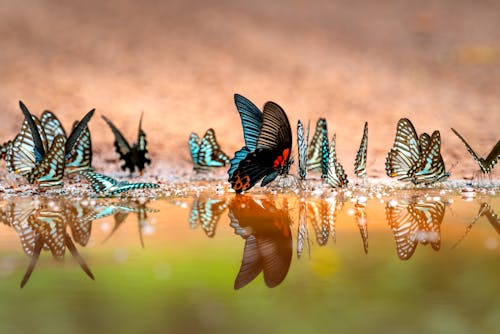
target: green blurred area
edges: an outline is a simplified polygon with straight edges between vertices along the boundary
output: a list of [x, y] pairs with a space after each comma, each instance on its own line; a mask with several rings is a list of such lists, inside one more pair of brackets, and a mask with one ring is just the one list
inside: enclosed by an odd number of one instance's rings
[[[364, 255], [358, 234], [347, 234], [337, 243], [311, 249], [311, 258], [306, 255], [299, 260], [293, 259], [289, 274], [283, 283], [274, 289], [267, 288], [260, 276], [241, 290], [233, 291], [233, 283], [240, 266], [243, 242], [237, 235], [230, 238], [202, 239], [195, 245], [182, 246], [182, 239], [173, 244], [141, 249], [135, 245], [118, 251], [92, 248], [81, 250], [96, 276], [96, 281], [89, 280], [69, 255], [63, 264], [56, 264], [45, 252], [27, 287], [20, 291], [19, 283], [24, 271], [22, 265], [0, 280], [0, 333], [211, 333], [329, 333], [333, 332], [346, 333], [498, 333], [500, 304], [498, 252], [482, 248], [477, 233], [456, 249], [451, 250], [448, 243], [439, 253], [420, 244], [415, 254], [408, 262], [397, 259], [393, 240], [387, 231], [375, 230], [370, 235], [371, 248], [368, 255]], [[0, 257], [27, 264], [29, 260], [21, 253], [3, 252]], [[495, 233], [486, 223], [474, 228], [483, 229]]]

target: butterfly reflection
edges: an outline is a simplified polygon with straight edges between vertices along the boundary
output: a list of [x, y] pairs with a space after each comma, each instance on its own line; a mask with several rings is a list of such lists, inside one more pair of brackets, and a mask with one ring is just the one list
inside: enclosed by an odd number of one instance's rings
[[[90, 225], [79, 225], [79, 213], [84, 212], [83, 208], [69, 201], [61, 200], [23, 201], [18, 200], [7, 203], [0, 212], [0, 219], [4, 224], [13, 228], [19, 236], [24, 251], [31, 259], [30, 263], [24, 276], [21, 282], [21, 288], [27, 283], [36, 265], [42, 250], [50, 251], [55, 260], [63, 260], [66, 248], [67, 248], [79, 264], [83, 270], [90, 278], [95, 279], [89, 267], [79, 253], [73, 241], [74, 240], [80, 245], [85, 246], [89, 239], [91, 230]], [[68, 224], [70, 226], [72, 238], [68, 232]]]
[[457, 241], [453, 247], [454, 248], [459, 245], [462, 240], [466, 237], [476, 222], [483, 216], [487, 218], [487, 219], [499, 235], [500, 233], [500, 218], [496, 212], [492, 208], [488, 203], [482, 203], [477, 214], [466, 228], [465, 232], [461, 238]]
[[[305, 216], [307, 220], [313, 228], [315, 233], [316, 241], [319, 246], [323, 246], [327, 244], [329, 237], [334, 242], [336, 242], [336, 231], [335, 226], [337, 217], [343, 206], [343, 202], [330, 198], [326, 199], [303, 199], [304, 205], [299, 205], [299, 222], [300, 224], [300, 218]], [[307, 229], [307, 223], [306, 221], [305, 226], [299, 224], [299, 229], [297, 244], [297, 255], [300, 257], [303, 245], [302, 239], [303, 237], [300, 232], [301, 227], [303, 231]]]
[[439, 251], [441, 244], [441, 237], [440, 228], [444, 217], [445, 209], [444, 203], [440, 201], [427, 200], [414, 198], [408, 203], [403, 203], [393, 204], [389, 202], [386, 208], [386, 215], [388, 223], [394, 234], [396, 242], [398, 256], [402, 260], [409, 260], [414, 253], [418, 243], [425, 244], [430, 244], [435, 251]]
[[217, 224], [222, 214], [228, 206], [226, 198], [206, 198], [200, 197], [194, 199], [192, 204], [189, 222], [190, 227], [194, 229], [200, 225], [206, 234], [208, 238], [212, 238], [215, 234]]
[[285, 279], [290, 267], [292, 255], [292, 239], [290, 226], [291, 220], [286, 209], [277, 207], [274, 201], [270, 198], [258, 199], [242, 195], [238, 195], [233, 198], [229, 205], [229, 217], [236, 234], [240, 235], [245, 241], [242, 262], [233, 287], [238, 290], [253, 281], [262, 270], [266, 285], [271, 288], [277, 286]]

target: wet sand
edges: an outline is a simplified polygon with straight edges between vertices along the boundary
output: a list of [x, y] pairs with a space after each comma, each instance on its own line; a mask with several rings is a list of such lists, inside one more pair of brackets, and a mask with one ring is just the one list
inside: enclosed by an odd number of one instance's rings
[[190, 131], [201, 133], [211, 126], [215, 129], [224, 150], [230, 155], [242, 145], [242, 132], [232, 96], [236, 92], [245, 95], [261, 107], [268, 99], [280, 103], [288, 113], [294, 132], [297, 119], [316, 121], [318, 117], [325, 116], [336, 133], [339, 158], [350, 176], [364, 121], [369, 121], [369, 176], [383, 177], [385, 156], [392, 144], [397, 119], [407, 117], [413, 120], [418, 132], [440, 130], [443, 143], [442, 153], [448, 168], [459, 162], [452, 170], [453, 178], [470, 177], [477, 166], [450, 128], [455, 127], [480, 154], [487, 155], [497, 140], [500, 121], [500, 43], [499, 3], [488, 1], [428, 1], [424, 3], [391, 0], [380, 2], [334, 0], [311, 3], [300, 1], [275, 2], [259, 1], [154, 1], [138, 4], [134, 1], [78, 2], [51, 1], [22, 3], [0, 2], [0, 36], [3, 42], [0, 57], [0, 76], [3, 84], [0, 93], [0, 140], [7, 140], [16, 134], [22, 120], [17, 101], [21, 98], [36, 115], [49, 108], [58, 114], [66, 127], [91, 108], [97, 108], [97, 116], [90, 123], [98, 168], [104, 168], [106, 160], [115, 158], [111, 133], [99, 116], [103, 114], [113, 120], [130, 140], [135, 140], [140, 111], [145, 111], [144, 125], [154, 163], [150, 172], [188, 171], [190, 167], [187, 140]]

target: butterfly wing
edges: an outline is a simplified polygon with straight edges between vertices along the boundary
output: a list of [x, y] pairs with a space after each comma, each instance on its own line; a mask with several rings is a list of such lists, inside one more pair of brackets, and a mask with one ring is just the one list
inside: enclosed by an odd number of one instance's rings
[[223, 153], [216, 139], [214, 129], [208, 129], [201, 141], [199, 148], [198, 163], [198, 169], [213, 167], [222, 167], [229, 164], [229, 159], [227, 155]]
[[366, 176], [367, 149], [368, 137], [368, 124], [369, 123], [365, 122], [363, 135], [356, 157], [354, 164], [354, 172], [358, 177], [362, 177]]
[[14, 141], [10, 140], [4, 143], [0, 146], [0, 159], [5, 159], [8, 151], [11, 149], [13, 142]]
[[217, 224], [222, 214], [228, 206], [228, 205], [225, 199], [209, 199], [205, 201], [200, 203], [199, 208], [199, 218], [201, 225], [207, 236], [207, 237], [212, 238], [215, 234]]
[[[146, 134], [142, 129], [142, 119], [143, 115], [141, 112], [141, 116], [139, 124], [138, 139], [136, 144], [134, 145], [133, 152], [135, 155], [135, 164], [138, 168], [138, 169], [142, 176], [142, 171], [144, 170], [145, 166], [151, 164], [151, 160], [147, 156], [148, 151], [147, 146]], [[133, 171], [134, 167], [130, 170]]]
[[125, 164], [122, 169], [128, 168], [125, 166], [132, 166], [132, 172], [134, 168], [133, 162], [132, 164], [131, 159], [131, 148], [128, 142], [121, 133], [111, 121], [104, 116], [102, 117], [111, 129], [115, 138], [114, 146], [116, 151], [119, 155], [119, 159], [124, 160]]
[[245, 145], [242, 149], [236, 152], [234, 157], [230, 161], [230, 168], [228, 172], [229, 178], [230, 180], [232, 178], [241, 161], [248, 155], [248, 153], [256, 149], [259, 135], [262, 125], [262, 113], [251, 101], [239, 94], [234, 94], [234, 101], [240, 116], [244, 135]]
[[418, 231], [417, 238], [420, 243], [425, 244], [430, 243], [432, 247], [436, 251], [440, 249], [441, 242], [440, 233], [440, 227], [444, 217], [445, 211], [445, 204], [439, 201], [430, 201], [421, 203], [419, 202], [412, 204], [408, 207], [408, 211], [418, 223]]
[[93, 190], [98, 194], [107, 192], [110, 189], [118, 185], [118, 181], [110, 177], [97, 173], [90, 171], [81, 171], [80, 174], [84, 176], [90, 183]]
[[486, 159], [483, 160], [483, 164], [485, 167], [485, 172], [491, 172], [491, 171], [497, 163], [500, 156], [500, 141], [498, 141]]
[[198, 135], [194, 132], [190, 134], [188, 142], [190, 153], [194, 166], [195, 170], [199, 164], [200, 143], [200, 139]]
[[[308, 170], [317, 170], [322, 168], [322, 163], [324, 160], [323, 149], [324, 137], [328, 138], [328, 134], [327, 125], [326, 119], [320, 118], [317, 122], [315, 132], [308, 148], [308, 158], [307, 165]], [[325, 154], [328, 155], [328, 153]]]
[[386, 174], [391, 177], [396, 177], [400, 180], [408, 180], [410, 179], [407, 174], [410, 169], [415, 165], [420, 156], [420, 148], [418, 136], [413, 125], [409, 119], [404, 118], [399, 120], [394, 144], [392, 149], [390, 150], [386, 159]]
[[386, 209], [386, 215], [389, 225], [393, 232], [396, 243], [398, 257], [402, 260], [407, 260], [411, 258], [417, 246], [416, 236], [418, 229], [418, 223], [408, 211], [408, 205], [399, 204], [395, 206], [391, 206], [388, 202]]
[[27, 178], [30, 183], [38, 183], [40, 187], [56, 187], [64, 185], [62, 179], [64, 175], [65, 163], [64, 156], [66, 139], [61, 134], [55, 137], [51, 147], [47, 154], [43, 158], [41, 162], [27, 175]]
[[[36, 159], [36, 163], [40, 162], [45, 154], [47, 150], [48, 145], [46, 140], [46, 136], [44, 135], [42, 140], [42, 134], [40, 131], [41, 126], [39, 121], [33, 116], [31, 114], [27, 108], [23, 103], [24, 102], [19, 101], [20, 107], [25, 117], [25, 121], [26, 121], [30, 130], [31, 136], [32, 138], [34, 151]], [[38, 121], [38, 123], [35, 122]]]
[[[91, 135], [87, 126], [82, 132], [69, 154], [70, 155], [66, 155], [66, 169], [67, 173], [73, 173], [85, 170], [92, 170], [92, 146]], [[74, 122], [73, 129], [74, 129], [78, 126], [78, 122]]]
[[427, 184], [431, 184], [446, 179], [450, 174], [445, 171], [445, 166], [440, 151], [441, 143], [439, 131], [434, 131], [431, 137], [428, 149], [424, 152], [413, 167], [409, 170], [408, 175], [411, 179], [413, 183], [418, 184], [422, 183]]
[[52, 143], [56, 137], [56, 136], [60, 135], [67, 139], [66, 133], [60, 121], [55, 114], [48, 110], [45, 110], [42, 114], [40, 118], [41, 125], [44, 129], [47, 139], [48, 145], [52, 145]]
[[340, 163], [338, 162], [336, 154], [336, 134], [334, 134], [330, 145], [326, 180], [327, 184], [334, 188], [341, 188], [347, 186], [348, 180], [344, 170]]
[[306, 179], [307, 173], [307, 157], [309, 130], [309, 126], [306, 133], [304, 133], [303, 123], [299, 120], [297, 126], [297, 135], [298, 153], [299, 159], [298, 157], [299, 175], [302, 180]]
[[267, 102], [264, 107], [262, 118], [262, 126], [255, 151], [247, 154], [245, 158], [240, 162], [234, 173], [229, 180], [234, 190], [238, 193], [249, 189], [255, 185], [260, 179], [264, 178], [261, 185], [264, 186], [275, 179], [280, 174], [287, 174], [291, 163], [290, 157], [292, 141], [291, 128], [287, 117], [284, 111], [280, 106], [273, 102]]

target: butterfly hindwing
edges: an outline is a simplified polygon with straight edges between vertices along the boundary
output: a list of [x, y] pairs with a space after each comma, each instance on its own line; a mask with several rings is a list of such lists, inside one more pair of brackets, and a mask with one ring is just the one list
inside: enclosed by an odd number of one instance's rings
[[51, 147], [47, 154], [43, 158], [41, 162], [29, 173], [27, 178], [30, 183], [36, 182], [41, 187], [49, 187], [62, 186], [63, 182], [62, 179], [64, 175], [65, 163], [64, 155], [66, 139], [61, 135], [57, 135], [54, 139]]
[[308, 170], [318, 170], [322, 168], [322, 164], [324, 155], [323, 149], [324, 137], [328, 138], [328, 134], [327, 125], [326, 119], [320, 118], [317, 122], [315, 132], [308, 148], [308, 154], [307, 162]]

